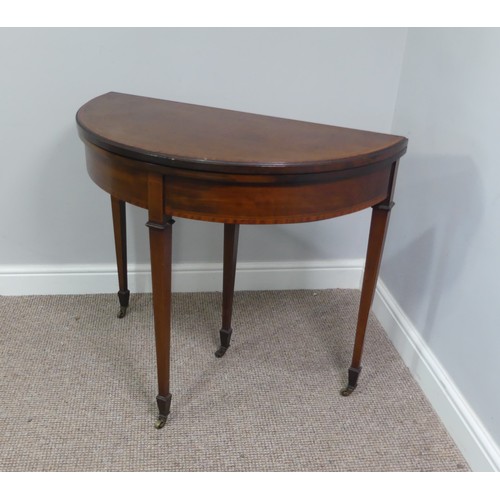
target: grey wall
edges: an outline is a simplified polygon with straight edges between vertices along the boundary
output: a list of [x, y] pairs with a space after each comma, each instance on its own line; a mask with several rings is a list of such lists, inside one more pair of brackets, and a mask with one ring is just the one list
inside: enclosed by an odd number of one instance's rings
[[409, 29], [393, 128], [393, 132], [409, 136], [409, 149], [399, 176], [394, 210], [382, 270], [382, 279], [494, 438], [500, 443], [500, 399], [498, 395], [500, 348], [500, 302], [498, 288], [500, 273], [500, 162], [498, 152], [500, 133], [498, 119], [500, 112], [500, 29]]
[[[93, 184], [86, 174], [82, 144], [77, 137], [74, 116], [79, 106], [93, 97], [110, 90], [359, 128], [388, 132], [391, 126], [406, 34], [406, 29], [1, 29], [0, 34], [0, 218], [0, 266], [114, 263], [109, 197]], [[369, 214], [362, 213], [331, 221], [289, 226], [244, 227], [240, 239], [240, 261], [304, 260], [364, 257]], [[221, 260], [221, 225], [179, 220], [175, 227], [174, 262], [216, 262]], [[130, 211], [130, 261], [141, 263], [149, 261], [145, 211], [133, 207]]]

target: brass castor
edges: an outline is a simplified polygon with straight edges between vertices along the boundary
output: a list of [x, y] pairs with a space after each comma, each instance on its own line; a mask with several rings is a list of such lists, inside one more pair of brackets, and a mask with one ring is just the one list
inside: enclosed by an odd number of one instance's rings
[[160, 429], [164, 427], [166, 423], [167, 418], [162, 416], [159, 416], [154, 425], [156, 429]]
[[220, 346], [218, 350], [215, 352], [215, 356], [219, 358], [220, 358], [224, 355], [228, 348], [229, 347], [221, 346]]
[[342, 389], [340, 392], [341, 395], [345, 397], [349, 396], [354, 390], [355, 388], [356, 387], [348, 386], [347, 387]]
[[127, 306], [120, 306], [120, 309], [117, 315], [118, 318], [122, 318], [125, 317], [127, 309]]
[[215, 356], [219, 358], [223, 356], [229, 347], [230, 345], [230, 341], [232, 333], [232, 329], [230, 328], [228, 329], [221, 329], [220, 332], [220, 345], [219, 349], [215, 352]]
[[357, 386], [358, 377], [361, 371], [361, 366], [357, 367], [353, 367], [351, 366], [348, 371], [348, 386], [343, 389], [339, 392], [343, 396], [348, 396], [354, 391]]
[[127, 308], [129, 304], [130, 291], [127, 289], [123, 290], [119, 290], [117, 295], [119, 299], [120, 309], [117, 316], [119, 318], [123, 318], [126, 314]]
[[169, 393], [165, 395], [158, 395], [156, 398], [159, 412], [158, 417], [155, 423], [155, 428], [160, 429], [164, 427], [166, 423], [168, 416], [170, 412], [170, 407], [172, 395]]

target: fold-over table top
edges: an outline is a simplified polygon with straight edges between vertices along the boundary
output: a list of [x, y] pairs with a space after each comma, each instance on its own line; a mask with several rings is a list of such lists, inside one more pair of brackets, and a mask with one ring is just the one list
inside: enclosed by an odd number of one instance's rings
[[81, 138], [88, 142], [116, 154], [154, 164], [194, 170], [243, 174], [288, 174], [315, 173], [354, 168], [382, 162], [395, 161], [405, 153], [408, 140], [404, 137], [294, 120], [118, 93], [110, 92], [90, 101], [80, 108], [76, 116]]

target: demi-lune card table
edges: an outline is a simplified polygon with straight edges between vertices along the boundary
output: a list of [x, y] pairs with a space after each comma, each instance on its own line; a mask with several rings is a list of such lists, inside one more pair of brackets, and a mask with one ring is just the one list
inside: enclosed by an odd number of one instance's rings
[[78, 110], [76, 118], [79, 134], [85, 145], [87, 170], [93, 181], [111, 196], [111, 201], [119, 284], [119, 317], [125, 316], [129, 301], [127, 267], [125, 204], [129, 203], [147, 209], [149, 230], [158, 387], [157, 403], [159, 411], [156, 428], [163, 427], [170, 411], [171, 397], [169, 379], [170, 369], [172, 226], [176, 217], [224, 224], [221, 345], [214, 355], [221, 358], [229, 348], [232, 331], [231, 324], [239, 229], [240, 224], [269, 224], [300, 223], [327, 219], [371, 208], [372, 214], [352, 360], [348, 373], [348, 384], [340, 392], [348, 396], [357, 386], [367, 321], [374, 295], [393, 198], [398, 162], [407, 149], [407, 139], [403, 137], [170, 101], [111, 92], [92, 99]]

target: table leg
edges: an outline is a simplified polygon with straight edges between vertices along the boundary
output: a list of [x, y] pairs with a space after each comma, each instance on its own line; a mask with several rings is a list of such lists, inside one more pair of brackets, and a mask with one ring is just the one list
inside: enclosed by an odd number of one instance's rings
[[223, 286], [222, 309], [222, 327], [220, 331], [220, 335], [221, 345], [214, 355], [217, 357], [222, 357], [230, 346], [230, 342], [232, 331], [231, 323], [236, 269], [237, 255], [239, 232], [239, 224], [224, 224], [224, 244], [223, 267]]
[[127, 308], [129, 304], [130, 291], [128, 289], [127, 264], [126, 224], [126, 217], [125, 202], [116, 198], [111, 196], [112, 213], [116, 256], [119, 284], [118, 296], [120, 305], [120, 309], [118, 313], [118, 318], [124, 318]]
[[151, 263], [154, 321], [156, 348], [158, 384], [158, 394], [156, 398], [159, 411], [159, 416], [155, 426], [159, 428], [163, 427], [170, 411], [171, 395], [169, 386], [170, 364], [171, 303], [171, 272], [172, 250], [172, 228], [173, 220], [164, 216], [162, 222], [150, 221], [146, 224], [149, 228]]
[[394, 204], [393, 202], [388, 202], [377, 205], [373, 207], [366, 260], [360, 302], [356, 332], [354, 348], [351, 366], [348, 371], [348, 384], [346, 388], [342, 389], [341, 393], [344, 397], [350, 395], [356, 387], [358, 378], [361, 371], [361, 360], [365, 335], [369, 314], [373, 300], [380, 267], [384, 244], [391, 210]]
[[165, 425], [170, 409], [172, 395], [170, 391], [170, 351], [171, 317], [172, 239], [172, 226], [174, 222], [172, 218], [164, 214], [163, 179], [161, 175], [151, 173], [148, 179], [148, 205], [149, 219], [146, 225], [149, 229], [151, 264], [154, 322], [157, 364], [158, 392], [156, 399], [159, 411], [159, 415], [154, 427], [160, 429]]

